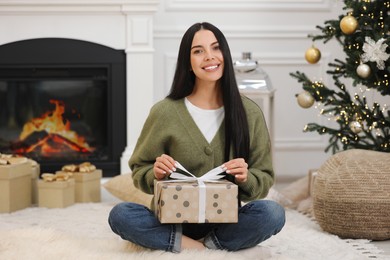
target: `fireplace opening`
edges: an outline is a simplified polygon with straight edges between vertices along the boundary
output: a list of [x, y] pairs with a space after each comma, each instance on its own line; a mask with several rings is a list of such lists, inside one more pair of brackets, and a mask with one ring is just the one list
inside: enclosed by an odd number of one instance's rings
[[0, 115], [0, 153], [19, 154], [35, 160], [40, 164], [41, 172], [54, 172], [61, 169], [64, 164], [76, 164], [87, 161], [92, 163], [103, 170], [103, 176], [113, 176], [120, 173], [120, 157], [126, 145], [126, 115], [125, 54], [123, 50], [116, 50], [93, 43], [69, 39], [47, 38], [22, 41], [0, 46]]

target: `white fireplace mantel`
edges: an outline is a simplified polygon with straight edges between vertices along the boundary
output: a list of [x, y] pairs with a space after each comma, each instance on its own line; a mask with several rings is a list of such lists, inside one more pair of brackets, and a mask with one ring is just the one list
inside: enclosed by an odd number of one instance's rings
[[160, 0], [0, 0], [0, 45], [23, 40], [42, 38], [65, 38], [89, 41], [116, 49], [122, 49], [126, 51], [127, 89], [127, 143], [121, 159], [121, 173], [129, 172], [128, 162], [135, 145], [145, 119], [153, 102], [153, 70], [154, 64], [153, 57], [154, 53], [153, 40], [153, 18]]

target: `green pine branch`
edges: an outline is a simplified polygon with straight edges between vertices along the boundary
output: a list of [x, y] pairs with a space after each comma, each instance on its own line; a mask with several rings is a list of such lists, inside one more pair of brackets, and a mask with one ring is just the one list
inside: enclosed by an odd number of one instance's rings
[[[325, 44], [333, 39], [341, 45], [346, 57], [344, 61], [338, 58], [328, 64], [329, 68], [326, 73], [332, 76], [334, 83], [330, 88], [319, 82], [313, 82], [302, 72], [297, 71], [289, 74], [302, 85], [303, 90], [308, 91], [316, 101], [321, 103], [323, 107], [321, 114], [327, 117], [331, 116], [336, 123], [335, 127], [324, 126], [316, 123], [308, 123], [305, 127], [306, 132], [316, 132], [321, 135], [330, 135], [329, 143], [325, 151], [330, 150], [334, 153], [342, 149], [344, 150], [354, 148], [374, 150], [386, 152], [390, 152], [390, 110], [386, 107], [382, 107], [376, 103], [370, 106], [364, 96], [355, 95], [353, 90], [349, 93], [352, 88], [362, 85], [385, 96], [390, 94], [390, 58], [384, 61], [386, 69], [379, 69], [376, 61], [365, 62], [372, 69], [369, 77], [363, 78], [357, 74], [357, 68], [361, 63], [361, 58], [363, 53], [363, 46], [366, 42], [366, 36], [376, 42], [381, 39], [385, 39], [384, 44], [390, 45], [390, 1], [366, 1], [344, 0], [344, 7], [345, 13], [340, 15], [338, 19], [325, 21], [324, 26], [316, 26], [320, 33], [307, 36], [314, 41], [322, 40]], [[349, 35], [344, 34], [340, 28], [340, 21], [349, 12], [358, 22], [358, 27], [356, 31]], [[352, 86], [347, 88], [343, 82], [345, 78], [352, 79]], [[357, 128], [351, 127], [351, 122], [361, 126]], [[390, 53], [390, 47], [386, 48], [386, 53]]]

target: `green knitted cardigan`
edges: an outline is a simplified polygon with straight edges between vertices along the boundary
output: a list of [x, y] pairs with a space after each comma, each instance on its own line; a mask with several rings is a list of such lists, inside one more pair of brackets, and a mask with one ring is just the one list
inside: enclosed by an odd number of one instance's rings
[[[224, 123], [222, 123], [211, 143], [206, 140], [189, 113], [183, 99], [177, 100], [166, 98], [153, 106], [141, 132], [129, 163], [135, 187], [149, 194], [154, 194], [154, 180], [153, 165], [157, 157], [163, 154], [167, 154], [183, 165], [189, 171], [198, 177], [210, 170], [224, 163]], [[274, 174], [272, 163], [270, 138], [263, 114], [258, 105], [248, 98], [243, 96], [242, 100], [248, 119], [250, 139], [250, 153], [248, 162], [248, 180], [244, 183], [238, 184], [240, 191], [240, 199], [245, 202], [265, 197], [274, 182]]]

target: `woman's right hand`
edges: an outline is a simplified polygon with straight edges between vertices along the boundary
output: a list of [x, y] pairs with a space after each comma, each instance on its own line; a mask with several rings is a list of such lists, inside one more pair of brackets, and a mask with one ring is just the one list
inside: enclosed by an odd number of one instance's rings
[[175, 164], [175, 160], [171, 157], [169, 155], [163, 154], [161, 156], [157, 157], [153, 167], [155, 178], [159, 180], [164, 178], [168, 176], [174, 171], [176, 171]]

